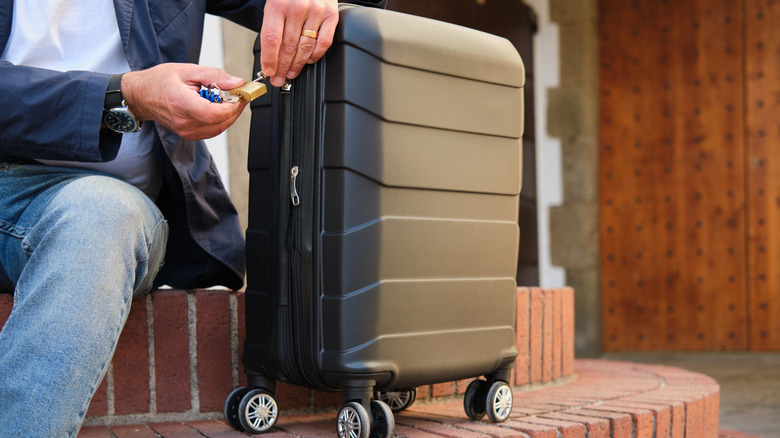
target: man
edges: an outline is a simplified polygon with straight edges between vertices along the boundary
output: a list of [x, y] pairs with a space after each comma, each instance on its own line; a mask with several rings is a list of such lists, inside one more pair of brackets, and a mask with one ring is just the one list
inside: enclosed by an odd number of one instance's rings
[[263, 71], [276, 87], [297, 76], [305, 64], [318, 60], [330, 46], [338, 17], [336, 0], [113, 0], [17, 0], [0, 2], [0, 81], [4, 84], [0, 120], [0, 288], [14, 292], [14, 308], [0, 335], [0, 436], [76, 436], [92, 396], [106, 371], [133, 299], [162, 283], [181, 288], [203, 287], [219, 284], [235, 288], [243, 284], [243, 234], [236, 215], [201, 139], [214, 136], [229, 127], [244, 109], [246, 103], [211, 103], [197, 94], [201, 85], [213, 84], [227, 90], [244, 82], [219, 69], [197, 65], [204, 13], [217, 14], [261, 33]]

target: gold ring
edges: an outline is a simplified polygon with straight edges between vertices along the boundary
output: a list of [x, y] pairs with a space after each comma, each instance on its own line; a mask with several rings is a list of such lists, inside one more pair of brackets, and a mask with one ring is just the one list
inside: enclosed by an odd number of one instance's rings
[[305, 36], [310, 37], [316, 39], [318, 36], [318, 32], [313, 30], [303, 30], [301, 34], [301, 36]]

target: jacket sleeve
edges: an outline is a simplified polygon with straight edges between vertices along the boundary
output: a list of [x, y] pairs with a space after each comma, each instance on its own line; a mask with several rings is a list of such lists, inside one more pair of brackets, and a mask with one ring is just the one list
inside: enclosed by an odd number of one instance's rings
[[60, 72], [39, 68], [19, 66], [6, 62], [0, 62], [0, 83], [5, 84], [0, 113], [0, 159], [65, 159], [77, 161], [109, 161], [115, 157], [122, 137], [106, 129], [100, 132], [105, 92], [111, 75], [80, 71]]
[[207, 13], [219, 16], [225, 18], [249, 29], [259, 32], [262, 24], [263, 12], [266, 0], [209, 0], [207, 6]]

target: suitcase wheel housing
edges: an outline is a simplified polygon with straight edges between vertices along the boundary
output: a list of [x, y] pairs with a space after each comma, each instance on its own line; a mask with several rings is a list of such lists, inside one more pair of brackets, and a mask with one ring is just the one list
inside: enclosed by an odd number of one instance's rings
[[417, 392], [416, 388], [408, 390], [384, 391], [375, 391], [375, 399], [383, 401], [389, 406], [393, 413], [397, 413], [406, 409], [412, 405], [416, 399]]

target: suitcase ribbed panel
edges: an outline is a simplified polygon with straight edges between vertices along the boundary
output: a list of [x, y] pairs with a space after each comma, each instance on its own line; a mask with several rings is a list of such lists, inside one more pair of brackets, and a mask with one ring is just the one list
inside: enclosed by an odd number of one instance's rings
[[330, 327], [323, 338], [323, 351], [322, 365], [324, 370], [358, 373], [391, 371], [393, 378], [389, 385], [397, 387], [407, 387], [480, 375], [494, 370], [517, 354], [513, 342], [515, 338], [513, 309], [500, 307], [496, 304], [507, 302], [506, 290], [514, 287], [513, 281], [502, 279], [470, 280], [384, 281], [344, 297], [325, 297], [322, 301], [322, 313], [325, 320], [349, 321], [339, 327]]
[[324, 168], [346, 167], [386, 186], [502, 194], [517, 196], [521, 183], [519, 170], [522, 166], [521, 145], [519, 139], [475, 134], [396, 123], [390, 123], [353, 105], [338, 103], [329, 103], [326, 107], [326, 142], [323, 160]]
[[466, 192], [422, 190], [382, 186], [373, 181], [347, 169], [328, 168], [324, 173], [323, 191], [325, 199], [324, 233], [337, 233], [358, 228], [383, 216], [412, 217], [450, 219], [463, 219], [479, 221], [503, 221], [513, 224], [512, 218], [517, 216], [518, 202], [517, 197], [498, 195], [490, 195]]
[[523, 88], [483, 82], [473, 78], [463, 78], [381, 62], [378, 58], [351, 46], [344, 44], [334, 46], [328, 54], [328, 79], [325, 98], [329, 102], [347, 101], [392, 122], [515, 138], [521, 138], [523, 129], [522, 110]]
[[[408, 218], [384, 217], [366, 225], [341, 234], [325, 234], [322, 239], [323, 251], [322, 267], [327, 274], [323, 279], [323, 291], [326, 296], [343, 296], [353, 293], [373, 284], [389, 280], [465, 279], [478, 278], [511, 278], [506, 273], [516, 259], [518, 233], [516, 224], [509, 223], [421, 218]], [[437, 306], [446, 309], [459, 304], [443, 301]]]
[[514, 357], [515, 289], [514, 277], [506, 275], [516, 267], [517, 225], [510, 222], [496, 222], [384, 216], [376, 221], [342, 233], [324, 234], [322, 241], [322, 270], [327, 273], [323, 279], [322, 320], [327, 326], [323, 331], [323, 370], [347, 372], [357, 369], [393, 371], [393, 385], [404, 387], [460, 378], [495, 370], [500, 360]]
[[401, 13], [352, 7], [342, 7], [339, 26], [334, 39], [337, 43], [343, 42], [358, 47], [390, 64], [407, 66], [439, 73], [501, 84], [519, 88], [525, 85], [525, 71], [521, 57], [509, 41], [491, 34], [438, 21]]

